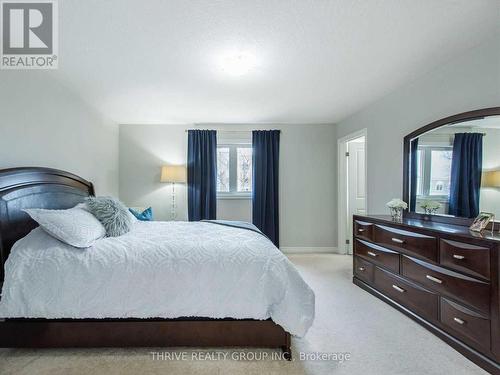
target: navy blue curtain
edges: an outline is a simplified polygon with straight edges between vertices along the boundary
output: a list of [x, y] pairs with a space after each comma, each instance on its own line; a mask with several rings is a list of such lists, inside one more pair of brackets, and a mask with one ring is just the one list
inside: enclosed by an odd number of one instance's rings
[[279, 166], [280, 130], [271, 130], [269, 131], [252, 131], [253, 155], [252, 209], [253, 223], [256, 226], [279, 248], [279, 192], [278, 188]]
[[410, 186], [409, 211], [416, 211], [417, 182], [418, 166], [418, 138], [416, 138], [410, 141]]
[[188, 192], [188, 215], [189, 221], [210, 220], [216, 219], [216, 184], [217, 150], [216, 131], [212, 130], [188, 130], [188, 157], [187, 170]]
[[482, 165], [482, 139], [483, 135], [479, 133], [456, 133], [454, 139], [451, 172], [449, 208], [449, 214], [461, 217], [473, 218], [479, 214], [479, 199], [481, 183]]

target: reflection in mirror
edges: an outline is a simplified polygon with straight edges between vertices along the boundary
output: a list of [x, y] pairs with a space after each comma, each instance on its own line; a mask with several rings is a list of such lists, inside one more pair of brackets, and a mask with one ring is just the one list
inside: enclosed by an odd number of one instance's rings
[[420, 135], [410, 141], [409, 173], [410, 177], [409, 190], [410, 211], [421, 213], [447, 215], [470, 218], [476, 217], [480, 211], [491, 212], [500, 220], [500, 116], [489, 116], [445, 125]]

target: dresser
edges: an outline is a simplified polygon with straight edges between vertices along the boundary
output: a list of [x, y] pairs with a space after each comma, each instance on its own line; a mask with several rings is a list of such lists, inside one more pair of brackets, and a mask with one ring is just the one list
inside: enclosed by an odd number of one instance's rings
[[483, 233], [477, 234], [470, 232], [468, 227], [408, 218], [399, 223], [392, 221], [390, 216], [353, 216], [353, 282], [357, 285], [401, 311], [428, 329], [471, 360], [491, 373], [500, 373], [500, 327], [499, 254], [500, 234]]

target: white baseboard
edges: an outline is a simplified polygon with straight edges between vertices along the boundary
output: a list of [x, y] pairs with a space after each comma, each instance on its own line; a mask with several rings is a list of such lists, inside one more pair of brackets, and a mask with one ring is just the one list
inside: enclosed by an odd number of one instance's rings
[[283, 253], [288, 254], [299, 254], [326, 253], [339, 253], [337, 247], [280, 247], [280, 249]]

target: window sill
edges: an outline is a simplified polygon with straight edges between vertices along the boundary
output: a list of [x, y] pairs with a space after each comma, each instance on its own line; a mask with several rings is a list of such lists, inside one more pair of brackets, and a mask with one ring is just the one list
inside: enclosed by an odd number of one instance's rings
[[218, 194], [217, 196], [217, 200], [249, 200], [253, 199], [251, 194], [241, 193], [238, 194]]
[[426, 200], [437, 201], [443, 203], [445, 203], [449, 201], [449, 197], [447, 196], [417, 196], [417, 201], [422, 201]]

